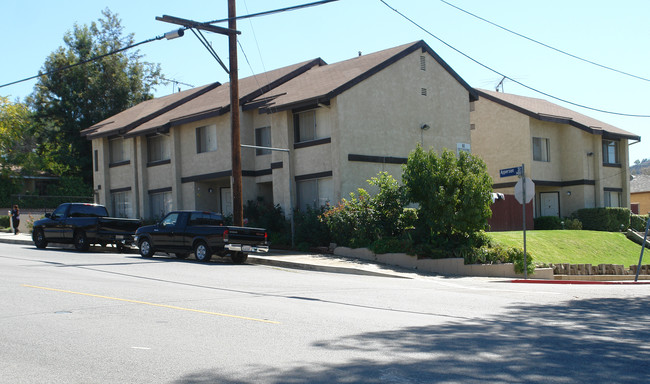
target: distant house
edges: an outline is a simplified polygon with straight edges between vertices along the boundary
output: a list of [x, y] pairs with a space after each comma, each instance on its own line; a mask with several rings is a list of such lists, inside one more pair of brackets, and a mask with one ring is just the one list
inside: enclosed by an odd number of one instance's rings
[[[478, 89], [479, 100], [472, 103], [471, 124], [472, 152], [483, 158], [494, 181], [494, 190], [512, 196], [517, 176], [500, 178], [499, 170], [524, 165], [526, 176], [532, 178], [535, 185], [535, 194], [533, 202], [533, 217], [546, 216], [566, 217], [578, 209], [596, 207], [630, 207], [630, 179], [628, 145], [641, 140], [639, 136], [547, 101], [540, 99]], [[499, 209], [497, 202], [492, 209]]]
[[[381, 171], [387, 171], [398, 178], [408, 155], [420, 142], [425, 148], [470, 150], [470, 102], [477, 100], [476, 92], [422, 40], [329, 65], [320, 59], [307, 61], [240, 80], [241, 144], [289, 149], [290, 153], [260, 149], [242, 148], [243, 200], [260, 200], [279, 205], [287, 212], [296, 206], [302, 209], [335, 203], [360, 187], [367, 187], [366, 181]], [[142, 103], [84, 130], [81, 134], [93, 142], [94, 185], [98, 202], [106, 204], [115, 216], [155, 218], [172, 209], [201, 209], [232, 213], [229, 84], [215, 83]]]
[[641, 174], [634, 175], [630, 183], [630, 200], [633, 213], [644, 215], [650, 213], [650, 175]]

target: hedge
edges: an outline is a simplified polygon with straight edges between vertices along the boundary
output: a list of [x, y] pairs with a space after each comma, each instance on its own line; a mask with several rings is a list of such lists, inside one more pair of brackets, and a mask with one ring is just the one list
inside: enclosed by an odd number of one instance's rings
[[588, 230], [606, 231], [613, 232], [624, 230], [628, 228], [630, 224], [630, 209], [626, 208], [586, 208], [575, 211], [575, 217], [581, 221], [583, 229]]

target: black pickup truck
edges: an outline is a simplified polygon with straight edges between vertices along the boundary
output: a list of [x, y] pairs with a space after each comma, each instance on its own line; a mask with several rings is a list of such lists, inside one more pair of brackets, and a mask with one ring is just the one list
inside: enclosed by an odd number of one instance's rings
[[192, 251], [198, 261], [206, 262], [210, 261], [213, 254], [223, 257], [229, 255], [234, 263], [240, 264], [246, 262], [249, 252], [268, 252], [268, 236], [265, 229], [244, 227], [225, 226], [222, 215], [210, 212], [194, 211], [175, 211], [168, 214], [157, 224], [139, 228], [136, 232], [136, 240], [142, 257], [147, 258], [151, 257], [157, 252], [173, 253], [177, 258], [187, 258]]
[[83, 203], [65, 203], [60, 205], [51, 213], [45, 214], [45, 218], [34, 222], [32, 238], [37, 248], [41, 249], [46, 248], [49, 242], [60, 243], [73, 243], [76, 250], [84, 252], [88, 250], [91, 244], [99, 244], [103, 246], [107, 244], [115, 244], [121, 251], [124, 245], [129, 245], [133, 242], [135, 231], [141, 225], [141, 221], [136, 219], [110, 218], [106, 208], [102, 205]]

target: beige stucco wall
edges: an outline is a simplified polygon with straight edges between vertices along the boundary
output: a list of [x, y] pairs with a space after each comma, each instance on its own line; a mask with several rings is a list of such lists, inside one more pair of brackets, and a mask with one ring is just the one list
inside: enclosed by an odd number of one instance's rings
[[[469, 92], [428, 54], [416, 51], [338, 96], [336, 104], [336, 112], [332, 144], [340, 172], [340, 194], [344, 197], [360, 187], [367, 187], [366, 180], [383, 170], [390, 171], [393, 176], [399, 180], [401, 176], [400, 166], [348, 161], [348, 154], [374, 156], [407, 157], [420, 142], [427, 151], [430, 147], [440, 153], [444, 147], [455, 152], [457, 143], [470, 143]], [[426, 71], [420, 69], [420, 55], [426, 56]], [[423, 132], [420, 128], [422, 124], [428, 124], [431, 128]], [[421, 94], [423, 87], [427, 93], [426, 97]]]
[[[513, 183], [517, 181], [517, 176], [501, 178], [498, 170], [525, 164], [526, 175], [534, 180], [553, 183], [564, 183], [564, 186], [550, 186], [536, 185], [535, 208], [535, 216], [539, 215], [540, 193], [558, 193], [560, 216], [568, 216], [578, 209], [600, 207], [604, 204], [604, 188], [622, 188], [622, 206], [629, 206], [629, 173], [627, 140], [619, 140], [619, 151], [621, 167], [602, 167], [602, 135], [593, 134], [569, 125], [538, 120], [484, 98], [480, 98], [475, 104], [470, 118], [474, 128], [471, 132], [473, 153], [479, 156], [486, 162], [489, 173], [496, 184]], [[532, 153], [532, 137], [548, 138], [550, 147], [550, 162], [534, 161]], [[499, 192], [510, 194], [514, 193], [512, 186], [494, 189]], [[595, 183], [588, 186], [584, 180]]]

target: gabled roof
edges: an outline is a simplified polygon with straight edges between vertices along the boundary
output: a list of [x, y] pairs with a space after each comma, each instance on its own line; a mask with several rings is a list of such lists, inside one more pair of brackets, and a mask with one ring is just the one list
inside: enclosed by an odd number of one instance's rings
[[640, 141], [640, 136], [587, 116], [542, 99], [522, 96], [480, 89], [477, 89], [478, 95], [494, 102], [522, 113], [538, 120], [566, 124], [573, 126], [593, 134], [602, 135], [606, 138], [618, 139], [622, 138]]
[[115, 115], [81, 131], [81, 135], [91, 139], [106, 136], [123, 134], [127, 132], [141, 124], [177, 107], [198, 96], [219, 86], [221, 84], [217, 82], [166, 96], [145, 101]]
[[[418, 41], [329, 65], [319, 58], [292, 65], [239, 80], [240, 103], [244, 109], [258, 108], [268, 111], [277, 111], [321, 103], [328, 103], [334, 97], [417, 50], [428, 53], [455, 79], [468, 91], [470, 100], [478, 100], [478, 94], [423, 41]], [[89, 139], [119, 135], [126, 137], [130, 137], [168, 131], [170, 127], [227, 113], [230, 109], [230, 84], [213, 83], [205, 86], [141, 103], [82, 131], [81, 134]]]
[[[126, 137], [136, 136], [158, 131], [165, 131], [173, 126], [224, 114], [230, 111], [230, 82], [210, 90], [184, 103], [182, 107], [171, 110], [139, 125], [127, 133]], [[325, 64], [321, 59], [314, 59], [263, 73], [259, 75], [239, 79], [239, 86], [240, 102], [243, 106], [247, 102], [289, 80], [300, 75], [312, 67]]]
[[631, 179], [630, 184], [630, 192], [633, 193], [650, 192], [650, 175], [641, 174], [633, 175], [632, 181]]
[[309, 105], [313, 105], [321, 103], [328, 104], [331, 99], [410, 54], [418, 50], [429, 53], [435, 60], [469, 92], [470, 100], [476, 100], [478, 97], [475, 90], [471, 87], [436, 54], [423, 40], [415, 42], [327, 65], [312, 68], [304, 74], [285, 83], [272, 91], [265, 94], [253, 101], [258, 103], [252, 107], [259, 107], [263, 110], [274, 112]]

